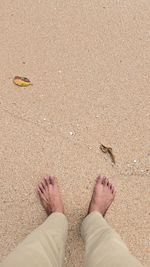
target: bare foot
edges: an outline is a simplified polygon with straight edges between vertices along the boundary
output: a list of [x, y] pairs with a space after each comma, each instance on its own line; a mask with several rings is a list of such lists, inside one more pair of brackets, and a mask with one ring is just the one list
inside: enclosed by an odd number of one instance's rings
[[48, 215], [49, 215], [54, 212], [59, 212], [64, 213], [64, 209], [63, 204], [61, 200], [57, 184], [56, 179], [55, 177], [49, 176], [48, 177], [44, 177], [40, 184], [38, 186], [38, 190], [42, 204]]
[[99, 212], [104, 216], [109, 207], [114, 199], [115, 195], [116, 192], [114, 187], [109, 181], [107, 177], [103, 177], [99, 176], [97, 179], [93, 192], [93, 193], [89, 207], [89, 209], [88, 213], [90, 213], [94, 211], [98, 211]]

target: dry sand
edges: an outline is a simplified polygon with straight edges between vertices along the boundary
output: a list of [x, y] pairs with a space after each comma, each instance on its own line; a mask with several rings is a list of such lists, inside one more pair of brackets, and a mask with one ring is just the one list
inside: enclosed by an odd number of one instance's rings
[[[29, 0], [6, 0], [0, 2], [0, 59], [1, 63], [0, 78], [0, 138], [1, 142], [0, 155], [0, 186], [1, 206], [0, 244], [2, 257], [6, 255], [35, 228], [45, 220], [46, 216], [40, 204], [36, 191], [37, 184], [43, 175], [50, 174], [57, 175], [65, 204], [66, 211], [70, 224], [70, 229], [66, 252], [65, 266], [82, 267], [84, 251], [82, 242], [79, 233], [79, 224], [86, 213], [95, 178], [100, 173], [108, 175], [117, 187], [118, 193], [115, 202], [107, 215], [108, 222], [117, 230], [132, 252], [144, 264], [149, 267], [148, 250], [148, 237], [150, 226], [149, 200], [150, 186], [150, 175], [149, 171], [150, 147], [149, 136], [150, 126], [150, 112], [149, 105], [150, 101], [149, 80], [150, 58], [150, 2], [145, 0], [125, 0], [83, 1], [73, 0], [69, 1]], [[16, 87], [11, 81], [15, 75], [27, 76], [32, 81], [34, 85], [25, 89]], [[101, 142], [112, 147], [116, 158], [116, 166], [112, 165], [110, 158], [98, 149]]]

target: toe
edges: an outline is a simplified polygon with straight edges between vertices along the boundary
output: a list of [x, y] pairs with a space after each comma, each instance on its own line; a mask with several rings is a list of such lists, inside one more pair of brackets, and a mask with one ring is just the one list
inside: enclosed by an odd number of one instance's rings
[[43, 178], [43, 182], [45, 189], [47, 186], [47, 184], [46, 177]]
[[38, 187], [38, 191], [40, 198], [43, 203], [44, 200], [44, 203], [42, 204], [46, 203], [46, 201], [45, 194], [41, 191], [40, 187]]
[[114, 186], [112, 184], [112, 190], [111, 190], [113, 195], [115, 195], [116, 194], [116, 190]]
[[49, 180], [49, 176], [45, 176], [47, 177], [44, 177], [44, 181], [46, 186], [48, 186], [50, 182]]
[[101, 178], [101, 182], [104, 186], [105, 181], [105, 177], [103, 175]]
[[39, 185], [38, 188], [38, 192], [40, 196], [43, 194], [42, 187], [41, 189]]
[[112, 183], [110, 183], [109, 188], [112, 194], [113, 194], [114, 190], [114, 185], [113, 187]]
[[41, 183], [41, 187], [42, 185], [44, 192], [46, 189], [46, 184], [44, 180], [44, 178], [42, 182]]
[[102, 183], [102, 177], [99, 175], [96, 180], [97, 183]]
[[116, 189], [113, 185], [113, 195], [115, 196], [117, 191], [116, 190]]
[[44, 191], [44, 189], [42, 183], [40, 183], [38, 187], [38, 188], [42, 194]]
[[42, 192], [39, 186], [37, 190], [38, 192], [40, 197], [41, 197], [43, 193]]
[[56, 185], [56, 177], [52, 176], [50, 176], [49, 179], [50, 182], [53, 186]]
[[101, 182], [104, 186], [105, 184], [106, 177], [104, 176], [100, 179], [102, 179]]
[[112, 192], [114, 192], [114, 186], [112, 184]]
[[110, 182], [109, 187], [109, 188], [112, 192], [112, 184]]
[[106, 178], [106, 184], [108, 187], [109, 189], [110, 183], [110, 182], [108, 178]]

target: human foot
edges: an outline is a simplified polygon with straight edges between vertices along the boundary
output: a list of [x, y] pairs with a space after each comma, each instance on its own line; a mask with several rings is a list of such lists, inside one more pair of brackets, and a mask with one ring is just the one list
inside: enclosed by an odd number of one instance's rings
[[64, 213], [64, 209], [63, 204], [61, 200], [60, 195], [57, 184], [56, 179], [56, 178], [51, 176], [47, 176], [46, 178], [45, 176], [38, 186], [38, 192], [43, 206], [48, 215], [49, 215], [54, 212], [59, 212]]
[[89, 207], [89, 209], [88, 213], [90, 213], [94, 211], [98, 211], [99, 212], [104, 216], [109, 207], [114, 199], [116, 192], [114, 187], [109, 181], [107, 177], [103, 177], [99, 176], [97, 179], [93, 192], [93, 193]]

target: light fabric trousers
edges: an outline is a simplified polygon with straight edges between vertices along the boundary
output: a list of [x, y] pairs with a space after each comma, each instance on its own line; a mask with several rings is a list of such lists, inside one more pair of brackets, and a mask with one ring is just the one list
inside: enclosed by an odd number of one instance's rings
[[[64, 256], [65, 248], [65, 244], [67, 237], [68, 227], [68, 223], [65, 215], [56, 212], [49, 216], [45, 222], [28, 236], [13, 252], [8, 255], [2, 263], [0, 267], [59, 267], [63, 265]], [[87, 267], [139, 267], [143, 266], [140, 263], [135, 257], [131, 255], [129, 251], [117, 233], [110, 227], [102, 216], [97, 212], [93, 212], [85, 218], [82, 224], [81, 230], [82, 236], [85, 242], [86, 251], [85, 254], [85, 261], [84, 265]]]

